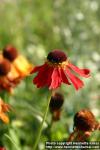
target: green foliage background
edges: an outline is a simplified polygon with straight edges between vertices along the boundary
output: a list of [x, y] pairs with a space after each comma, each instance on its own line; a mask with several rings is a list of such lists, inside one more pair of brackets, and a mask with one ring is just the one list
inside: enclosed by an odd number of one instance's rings
[[[84, 80], [85, 84], [84, 88], [80, 91], [76, 92], [72, 86], [62, 85], [61, 90], [63, 94], [64, 92], [65, 102], [62, 111], [61, 121], [55, 123], [52, 129], [51, 134], [48, 128], [48, 124], [50, 124], [51, 118], [50, 112], [48, 115], [40, 141], [38, 149], [41, 150], [45, 149], [44, 146], [44, 142], [50, 138], [51, 135], [52, 140], [67, 140], [69, 133], [72, 132], [73, 126], [73, 117], [76, 112], [83, 108], [89, 108], [93, 112], [99, 122], [100, 118], [100, 100], [99, 102], [100, 96], [100, 44], [100, 0], [1, 0], [0, 3], [0, 50], [8, 44], [12, 44], [16, 46], [20, 52], [28, 58], [30, 62], [36, 65], [42, 64], [44, 61], [48, 52], [54, 49], [60, 49], [64, 50], [73, 63], [81, 67], [85, 67], [90, 68], [92, 73], [92, 78]], [[10, 117], [11, 121], [9, 125], [5, 125], [0, 121], [0, 144], [5, 146], [9, 150], [15, 150], [17, 145], [19, 150], [32, 150], [37, 134], [47, 102], [48, 89], [37, 89], [32, 83], [33, 75], [26, 78], [15, 90], [13, 95], [6, 96], [5, 100], [12, 105], [15, 111], [10, 113]], [[99, 141], [100, 137], [100, 133], [97, 131], [92, 134], [90, 141]], [[9, 135], [9, 137], [14, 141], [10, 141], [5, 134]], [[11, 143], [16, 142], [16, 146]]]

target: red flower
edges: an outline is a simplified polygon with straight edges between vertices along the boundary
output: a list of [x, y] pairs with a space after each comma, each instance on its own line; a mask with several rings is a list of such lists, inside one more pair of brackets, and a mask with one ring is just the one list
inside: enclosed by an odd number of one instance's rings
[[65, 53], [59, 50], [54, 50], [48, 54], [46, 62], [42, 65], [41, 66], [37, 66], [33, 69], [31, 73], [33, 73], [38, 72], [38, 73], [34, 79], [33, 78], [33, 83], [37, 85], [38, 88], [44, 87], [46, 86], [50, 88], [48, 89], [55, 89], [59, 87], [60, 87], [62, 82], [69, 85], [73, 84], [73, 85], [77, 91], [80, 87], [81, 89], [84, 85], [83, 81], [78, 78], [73, 72], [73, 71], [83, 77], [88, 78], [90, 75], [90, 70], [88, 69], [81, 69], [72, 64], [68, 59]]

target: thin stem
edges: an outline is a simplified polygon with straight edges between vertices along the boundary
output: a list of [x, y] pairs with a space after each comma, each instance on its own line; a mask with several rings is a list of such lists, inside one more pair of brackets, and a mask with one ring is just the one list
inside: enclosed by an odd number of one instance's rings
[[49, 123], [47, 130], [46, 128], [48, 139], [50, 142], [52, 139], [52, 126], [54, 122], [52, 118], [51, 117], [50, 125]]
[[75, 132], [72, 132], [69, 137], [67, 141], [68, 142], [70, 142], [74, 140]]
[[52, 127], [54, 122], [52, 118], [51, 122], [49, 132], [50, 130], [50, 142], [52, 138]]
[[68, 142], [70, 142], [74, 140], [75, 136], [75, 135], [77, 132], [77, 130], [75, 128], [74, 130], [70, 135], [67, 141]]
[[43, 126], [44, 123], [48, 112], [49, 105], [51, 98], [51, 93], [50, 96], [48, 98], [48, 102], [46, 108], [46, 110], [44, 114], [43, 119], [38, 132], [37, 138], [34, 145], [33, 150], [36, 150], [37, 146], [39, 142], [40, 137], [42, 132]]
[[76, 137], [75, 138], [76, 141], [82, 142], [83, 141], [83, 137], [81, 132], [78, 132]]

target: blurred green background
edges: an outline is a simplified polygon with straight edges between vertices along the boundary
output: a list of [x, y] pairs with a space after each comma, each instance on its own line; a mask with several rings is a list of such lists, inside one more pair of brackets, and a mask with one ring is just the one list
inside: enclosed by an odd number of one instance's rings
[[[13, 44], [19, 51], [21, 53], [27, 57], [29, 61], [35, 65], [38, 65], [43, 63], [45, 59], [48, 52], [54, 49], [59, 49], [64, 50], [73, 63], [81, 67], [85, 67], [90, 68], [92, 73], [92, 78], [84, 80], [85, 84], [84, 88], [77, 92], [75, 90], [72, 86], [62, 85], [61, 90], [64, 95], [65, 100], [64, 105], [62, 109], [61, 121], [54, 123], [50, 133], [48, 127], [50, 123], [51, 119], [51, 114], [49, 113], [46, 121], [43, 130], [38, 148], [38, 150], [45, 150], [44, 145], [45, 141], [49, 140], [50, 136], [52, 140], [67, 140], [69, 133], [73, 131], [73, 117], [76, 112], [83, 108], [90, 108], [96, 117], [97, 120], [100, 121], [100, 82], [100, 0], [0, 0], [0, 50], [8, 44]], [[6, 96], [6, 101], [12, 105], [15, 111], [10, 114], [10, 119], [11, 121], [9, 125], [5, 125], [0, 120], [0, 145], [4, 145], [8, 150], [15, 150], [16, 148], [14, 144], [9, 140], [5, 134], [9, 135], [9, 136], [20, 150], [32, 150], [42, 118], [47, 102], [48, 89], [37, 89], [35, 85], [32, 84], [33, 75], [28, 77], [24, 80], [17, 87], [14, 91], [13, 95]], [[90, 141], [100, 141], [100, 133], [97, 131], [91, 135]]]

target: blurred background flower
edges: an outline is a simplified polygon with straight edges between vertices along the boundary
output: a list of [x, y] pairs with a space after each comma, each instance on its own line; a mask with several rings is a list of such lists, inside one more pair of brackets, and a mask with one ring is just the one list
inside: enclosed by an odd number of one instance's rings
[[[64, 51], [70, 58], [72, 62], [81, 68], [90, 68], [92, 71], [92, 75], [91, 79], [85, 80], [85, 87], [80, 91], [76, 93], [72, 86], [66, 87], [66, 85], [62, 85], [61, 92], [63, 92], [65, 100], [62, 112], [62, 116], [60, 120], [53, 125], [51, 132], [51, 136], [52, 140], [66, 140], [71, 132], [73, 131], [73, 117], [75, 113], [84, 108], [88, 108], [92, 111], [96, 118], [96, 120], [100, 121], [100, 55], [100, 18], [99, 14], [100, 6], [100, 0], [59, 0], [53, 0], [49, 1], [45, 0], [6, 0], [0, 0], [0, 47], [1, 51], [6, 45], [10, 44], [15, 46], [21, 54], [28, 58], [28, 61], [36, 65], [42, 64], [44, 62], [45, 58], [50, 51], [54, 49], [60, 49]], [[20, 150], [31, 150], [32, 147], [36, 138], [38, 128], [39, 128], [43, 115], [42, 113], [46, 106], [47, 93], [47, 89], [43, 89], [37, 90], [35, 86], [33, 86], [32, 81], [33, 75], [24, 79], [15, 89], [14, 95], [6, 99], [14, 108], [16, 110], [15, 113], [10, 113], [11, 120], [10, 125], [5, 125], [0, 121], [0, 146], [5, 145], [7, 148], [7, 150], [14, 150], [15, 147], [8, 138], [5, 137], [4, 133], [7, 133], [14, 141]], [[38, 149], [40, 150], [44, 149], [44, 141], [48, 140], [48, 135], [45, 131], [48, 126], [50, 122], [50, 114], [48, 114], [48, 117], [45, 123], [44, 130], [43, 134], [42, 134]], [[90, 141], [97, 141], [100, 139], [100, 135], [98, 131], [91, 135]]]
[[13, 88], [17, 86], [20, 82], [23, 79], [30, 74], [31, 70], [34, 68], [33, 65], [28, 62], [28, 61], [23, 55], [19, 54], [18, 53], [17, 49], [14, 47], [10, 45], [6, 46], [3, 50], [1, 54], [0, 52], [0, 89], [1, 91], [5, 90], [3, 91], [9, 91], [7, 92], [11, 93], [13, 92]]
[[5, 123], [9, 123], [9, 117], [5, 114], [7, 111], [8, 113], [11, 108], [9, 104], [3, 102], [3, 101], [0, 97], [0, 119]]
[[88, 140], [86, 139], [90, 137], [92, 132], [96, 130], [100, 130], [99, 127], [100, 129], [100, 123], [96, 121], [94, 114], [89, 110], [87, 109], [83, 109], [81, 110], [75, 114], [74, 119], [74, 129], [73, 133], [71, 133], [68, 139], [68, 141], [78, 141], [82, 142]]

